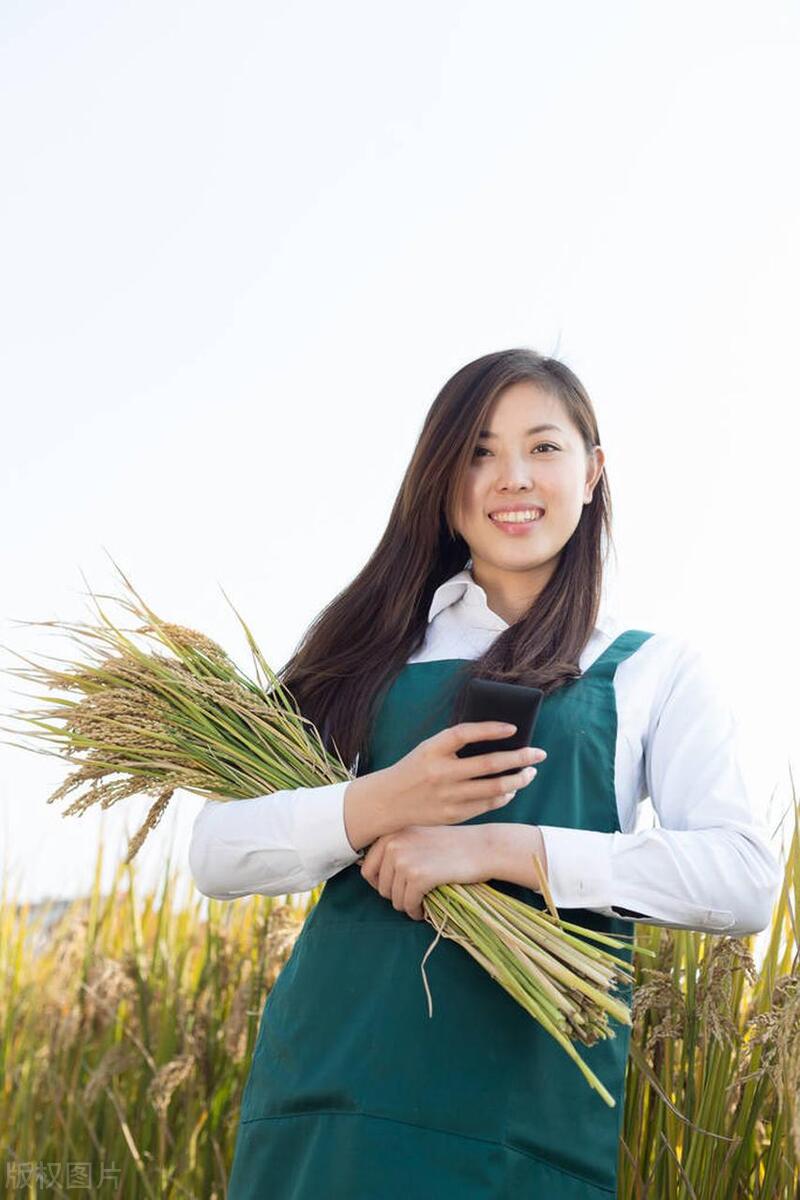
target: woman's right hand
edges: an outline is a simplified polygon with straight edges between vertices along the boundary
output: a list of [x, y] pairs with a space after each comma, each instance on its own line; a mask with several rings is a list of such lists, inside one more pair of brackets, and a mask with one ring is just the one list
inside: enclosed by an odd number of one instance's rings
[[[536, 773], [534, 764], [546, 759], [546, 750], [526, 746], [515, 750], [493, 751], [469, 757], [458, 757], [456, 751], [469, 743], [509, 737], [509, 727], [501, 722], [485, 721], [481, 722], [463, 722], [445, 729], [420, 743], [404, 757], [385, 771], [386, 783], [393, 793], [392, 816], [399, 826], [459, 824], [475, 816], [504, 806], [510, 802], [518, 789], [530, 783]], [[515, 773], [486, 779], [475, 777], [516, 768]]]

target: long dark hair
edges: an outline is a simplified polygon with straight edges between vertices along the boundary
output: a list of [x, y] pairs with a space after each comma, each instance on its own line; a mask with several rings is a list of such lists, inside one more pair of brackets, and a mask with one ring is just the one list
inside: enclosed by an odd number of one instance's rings
[[[381, 540], [355, 579], [319, 613], [279, 675], [306, 717], [316, 725], [328, 749], [332, 742], [349, 769], [365, 746], [378, 703], [401, 668], [424, 641], [430, 604], [438, 586], [469, 563], [469, 545], [454, 529], [453, 518], [480, 430], [501, 390], [519, 381], [530, 381], [559, 398], [581, 435], [587, 455], [601, 442], [592, 403], [580, 380], [565, 363], [523, 347], [489, 353], [463, 366], [446, 382], [428, 411]], [[523, 615], [495, 638], [485, 653], [465, 667], [464, 680], [474, 677], [534, 685], [549, 693], [580, 676], [579, 659], [596, 622], [600, 606], [605, 558], [612, 541], [610, 494], [604, 469], [550, 580]], [[464, 686], [456, 698], [456, 713], [460, 712]]]

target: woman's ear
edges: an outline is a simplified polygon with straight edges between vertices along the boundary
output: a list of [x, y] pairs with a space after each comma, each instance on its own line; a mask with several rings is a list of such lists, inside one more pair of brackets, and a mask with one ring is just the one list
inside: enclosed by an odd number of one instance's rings
[[587, 466], [587, 479], [584, 503], [588, 503], [592, 500], [594, 490], [599, 480], [603, 470], [605, 462], [604, 450], [598, 445], [592, 448]]

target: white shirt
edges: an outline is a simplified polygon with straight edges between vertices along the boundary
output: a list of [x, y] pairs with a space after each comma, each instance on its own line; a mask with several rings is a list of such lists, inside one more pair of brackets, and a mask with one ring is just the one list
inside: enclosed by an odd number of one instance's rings
[[[616, 908], [628, 909], [651, 924], [740, 935], [758, 932], [768, 926], [781, 883], [781, 867], [770, 849], [765, 824], [756, 820], [737, 759], [735, 719], [701, 652], [682, 637], [658, 631], [616, 667], [614, 678], [617, 720], [615, 784], [620, 833], [540, 825], [546, 849], [549, 884], [557, 909], [581, 907], [633, 922]], [[359, 859], [347, 837], [344, 819], [346, 781], [317, 787], [289, 789], [246, 800], [208, 801], [195, 818], [188, 861], [196, 886], [206, 896], [226, 900], [257, 893], [275, 896], [309, 890]], [[470, 563], [439, 587], [431, 600], [425, 642], [408, 662], [478, 658], [509, 624], [488, 607], [486, 592], [472, 578]], [[584, 672], [626, 627], [604, 605], [578, 664]], [[661, 826], [634, 832], [638, 805], [648, 796]]]

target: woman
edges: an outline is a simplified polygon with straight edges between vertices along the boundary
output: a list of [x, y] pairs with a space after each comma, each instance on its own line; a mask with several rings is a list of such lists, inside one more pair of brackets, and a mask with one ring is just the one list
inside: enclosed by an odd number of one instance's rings
[[[610, 500], [596, 418], [586, 391], [569, 367], [524, 348], [485, 355], [456, 372], [430, 408], [382, 540], [361, 573], [318, 617], [281, 676], [303, 710], [358, 773], [354, 781], [228, 803], [208, 801], [197, 817], [189, 856], [199, 890], [217, 898], [296, 892], [328, 880], [266, 1002], [242, 1106], [229, 1191], [230, 1199], [472, 1200], [513, 1197], [590, 1200], [615, 1194], [629, 1027], [581, 1051], [618, 1103], [606, 1106], [556, 1042], [456, 943], [442, 938], [424, 966], [434, 1004], [430, 1016], [419, 965], [436, 932], [422, 918], [422, 896], [440, 883], [487, 881], [542, 909], [531, 852], [541, 852], [555, 902], [567, 920], [630, 939], [636, 921], [735, 934], [755, 933], [768, 925], [780, 869], [752, 815], [737, 761], [732, 716], [695, 650], [676, 636], [623, 628], [601, 604], [604, 556], [600, 539], [610, 533]], [[465, 759], [455, 756], [460, 745], [508, 733], [492, 723], [459, 723], [464, 684], [470, 675], [540, 686], [545, 692], [532, 749]], [[637, 804], [649, 794], [663, 827], [634, 834]], [[502, 778], [476, 777], [514, 769]]]

